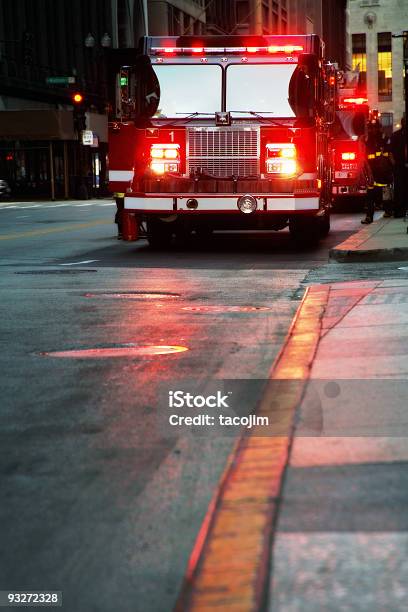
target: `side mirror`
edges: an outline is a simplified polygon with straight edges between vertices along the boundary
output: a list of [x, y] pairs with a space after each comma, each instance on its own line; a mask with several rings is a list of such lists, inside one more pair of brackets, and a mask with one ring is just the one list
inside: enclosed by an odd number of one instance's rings
[[142, 55], [139, 59], [136, 65], [136, 71], [137, 87], [139, 87], [141, 96], [141, 106], [140, 110], [142, 115], [149, 118], [155, 114], [158, 108], [160, 100], [160, 87], [159, 82], [151, 64], [149, 56]]
[[297, 118], [312, 118], [315, 112], [315, 97], [317, 66], [317, 58], [312, 54], [303, 54], [299, 56], [298, 65], [293, 74], [289, 84], [289, 103]]

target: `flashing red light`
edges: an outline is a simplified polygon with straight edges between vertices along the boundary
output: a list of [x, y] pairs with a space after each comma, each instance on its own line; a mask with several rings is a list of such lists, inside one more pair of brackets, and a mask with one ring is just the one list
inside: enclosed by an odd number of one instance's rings
[[366, 98], [361, 97], [357, 97], [355, 98], [346, 98], [342, 101], [346, 104], [364, 105], [368, 103], [368, 99]]
[[13, 154], [9, 153], [11, 154], [7, 154], [6, 157], [6, 161], [13, 161], [14, 157]]
[[281, 46], [277, 45], [273, 45], [268, 47], [268, 52], [271, 53], [285, 53], [290, 54], [296, 52], [302, 52], [303, 50], [303, 46], [297, 45], [287, 45]]
[[165, 144], [153, 143], [150, 148], [150, 168], [154, 173], [159, 175], [164, 174], [167, 172], [178, 172], [180, 163], [180, 144], [170, 143]]
[[352, 161], [356, 160], [356, 153], [354, 152], [343, 152], [341, 155], [342, 160], [347, 161]]
[[247, 47], [247, 52], [250, 53], [256, 53], [258, 51], [258, 47]]
[[332, 76], [329, 78], [329, 82], [330, 86], [334, 86], [336, 83], [336, 77]]
[[83, 102], [84, 97], [83, 96], [81, 93], [77, 92], [72, 95], [72, 100], [75, 104], [79, 104], [82, 102]]

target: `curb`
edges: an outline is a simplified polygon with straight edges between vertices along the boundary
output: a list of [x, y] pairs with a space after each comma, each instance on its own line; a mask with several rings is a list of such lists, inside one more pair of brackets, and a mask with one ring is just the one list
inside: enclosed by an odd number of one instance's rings
[[385, 226], [391, 221], [387, 219], [380, 218], [371, 225], [362, 229], [329, 251], [329, 261], [334, 261], [342, 263], [374, 262], [391, 261], [398, 261], [408, 259], [408, 235], [407, 238], [407, 247], [394, 247], [369, 249], [359, 248], [379, 232]]
[[345, 249], [337, 247], [329, 251], [329, 261], [335, 261], [341, 263], [375, 262], [379, 262], [400, 261], [408, 259], [408, 248], [398, 247], [392, 247], [385, 249], [375, 249], [365, 250]]
[[282, 348], [273, 365], [269, 379], [274, 384], [268, 384], [256, 410], [257, 415], [268, 416], [275, 429], [275, 435], [263, 438], [259, 426], [244, 432], [238, 440], [229, 458], [223, 475], [218, 484], [192, 551], [179, 597], [175, 608], [176, 612], [256, 612], [263, 608], [268, 598], [271, 556], [275, 525], [280, 503], [281, 486], [287, 463], [291, 442], [295, 412], [303, 394], [319, 341], [323, 317], [331, 287], [322, 285], [308, 288], [294, 318]]

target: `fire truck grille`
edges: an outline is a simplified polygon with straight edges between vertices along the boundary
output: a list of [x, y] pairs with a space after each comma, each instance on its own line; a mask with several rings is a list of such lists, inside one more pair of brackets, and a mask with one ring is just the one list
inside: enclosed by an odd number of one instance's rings
[[187, 172], [190, 176], [200, 169], [202, 173], [224, 178], [232, 176], [246, 177], [259, 175], [259, 160], [260, 138], [259, 128], [254, 127], [236, 128], [192, 128], [188, 130], [187, 163]]

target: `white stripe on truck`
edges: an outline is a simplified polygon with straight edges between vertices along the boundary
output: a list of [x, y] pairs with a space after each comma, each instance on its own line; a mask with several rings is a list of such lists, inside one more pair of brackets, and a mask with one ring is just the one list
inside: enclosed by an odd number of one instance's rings
[[133, 170], [109, 170], [109, 181], [129, 181], [133, 179], [133, 174], [134, 174]]

